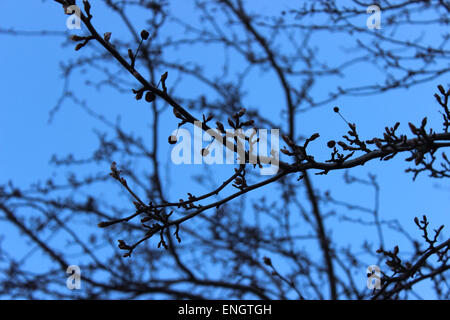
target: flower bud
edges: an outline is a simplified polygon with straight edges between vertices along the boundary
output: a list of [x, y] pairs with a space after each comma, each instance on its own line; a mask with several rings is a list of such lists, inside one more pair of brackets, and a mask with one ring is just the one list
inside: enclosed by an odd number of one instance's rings
[[144, 28], [144, 30], [142, 30], [140, 36], [141, 34], [141, 38], [144, 40], [147, 40], [149, 36], [148, 30], [147, 32]]
[[327, 145], [329, 148], [333, 148], [336, 144], [334, 140], [329, 140], [331, 141], [328, 141]]
[[246, 109], [244, 108], [243, 108], [238, 112], [238, 116], [241, 117], [246, 113]]
[[135, 96], [135, 99], [138, 100], [142, 99], [143, 93], [143, 91], [138, 91]]
[[104, 34], [104, 40], [107, 42], [109, 42], [111, 37], [111, 32], [107, 32], [105, 33]]
[[148, 102], [150, 102], [154, 101], [156, 97], [155, 94], [149, 91], [148, 91], [145, 96], [145, 100]]
[[81, 41], [85, 39], [84, 37], [76, 35], [72, 35], [70, 38], [71, 40], [77, 42], [77, 41]]

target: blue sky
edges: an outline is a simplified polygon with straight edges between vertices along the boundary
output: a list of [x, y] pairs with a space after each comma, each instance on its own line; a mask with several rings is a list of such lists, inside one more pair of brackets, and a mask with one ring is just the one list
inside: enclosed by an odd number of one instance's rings
[[[66, 173], [48, 162], [54, 153], [61, 155], [71, 153], [80, 158], [86, 157], [97, 147], [94, 130], [101, 125], [74, 104], [67, 101], [49, 124], [49, 113], [56, 103], [64, 85], [59, 64], [72, 62], [79, 54], [73, 50], [73, 43], [62, 45], [67, 36], [76, 32], [67, 30], [65, 26], [66, 18], [57, 4], [52, 1], [32, 1], [25, 6], [20, 1], [2, 0], [0, 4], [0, 19], [2, 29], [11, 27], [17, 30], [51, 30], [65, 33], [66, 36], [59, 35], [42, 37], [0, 35], [2, 46], [0, 53], [0, 92], [2, 99], [0, 110], [0, 182], [12, 181], [15, 185], [26, 186], [38, 180], [45, 181], [48, 176], [64, 177]], [[386, 126], [401, 120], [401, 133], [408, 133], [407, 122], [419, 123], [425, 115], [433, 127], [441, 128], [441, 120], [433, 94], [438, 83], [446, 84], [446, 79], [440, 79], [405, 90], [398, 90], [375, 96], [339, 98], [331, 104], [301, 114], [296, 118], [297, 133], [307, 136], [319, 131], [322, 137], [309, 149], [319, 159], [325, 159], [330, 154], [325, 142], [338, 138], [348, 130], [346, 125], [332, 110], [332, 106], [338, 105], [346, 119], [357, 124], [365, 140], [381, 134]], [[403, 172], [407, 166], [402, 155], [389, 162], [372, 161], [364, 166], [350, 170], [352, 175], [366, 177], [370, 173], [375, 173], [381, 188], [380, 203], [380, 218], [387, 220], [396, 218], [418, 239], [421, 235], [414, 225], [413, 217], [428, 214], [434, 227], [449, 222], [446, 209], [449, 198], [449, 186], [446, 180], [432, 180], [421, 174], [414, 183], [411, 176]], [[98, 91], [84, 85], [85, 78], [98, 79], [102, 77], [94, 71], [87, 71], [89, 75], [77, 74], [71, 78], [70, 89], [79, 98], [87, 101], [90, 107], [114, 122], [120, 116], [123, 127], [132, 127], [150, 143], [150, 130], [151, 116], [148, 108], [140, 102], [135, 101], [131, 94], [120, 94], [108, 88], [103, 88]], [[274, 119], [280, 120], [279, 101], [284, 101], [280, 90], [274, 90], [273, 75], [254, 72], [248, 76], [252, 86], [247, 88], [246, 101]], [[369, 188], [343, 185], [343, 172], [333, 172], [325, 176], [314, 176], [315, 187], [324, 190], [329, 188], [335, 197], [370, 206], [373, 200], [373, 191]], [[105, 10], [100, 3], [93, 5], [95, 23], [103, 32], [112, 31], [114, 37], [130, 37], [123, 25], [117, 22], [117, 16]], [[355, 66], [344, 80], [331, 78], [323, 81], [322, 88], [340, 81], [350, 84], [364, 83], [379, 76], [379, 71], [366, 67]], [[345, 54], [331, 54], [346, 45], [341, 38], [326, 35], [316, 40], [318, 46], [326, 42], [328, 46], [319, 53], [328, 56], [330, 64], [339, 63]], [[162, 162], [170, 156], [170, 146], [163, 142], [176, 127], [170, 110], [166, 109], [162, 117], [162, 124], [160, 128]], [[222, 53], [203, 48], [196, 48], [183, 52], [183, 57], [203, 62], [207, 69], [217, 67], [217, 63], [211, 59], [213, 53], [219, 61]], [[205, 168], [178, 166], [167, 164], [168, 170], [161, 170], [165, 181], [186, 179]], [[0, 222], [5, 243], [17, 247], [16, 253], [18, 257], [28, 251], [26, 243], [21, 240], [11, 226]], [[337, 229], [331, 227], [333, 235], [351, 243], [354, 238], [364, 238], [366, 234], [364, 229], [350, 225]], [[177, 95], [195, 95], [203, 89], [183, 80], [176, 89]], [[167, 191], [172, 199], [178, 199], [186, 194], [185, 183], [172, 183]], [[189, 12], [193, 10], [188, 1], [172, 1], [173, 12]], [[111, 190], [93, 190], [96, 194], [113, 197], [122, 192], [116, 185], [111, 184]], [[403, 240], [387, 233], [386, 244], [388, 249]], [[273, 2], [267, 1], [258, 10], [269, 12], [273, 9]], [[231, 169], [224, 167], [217, 171], [218, 178], [226, 176]], [[193, 185], [197, 194], [207, 191], [205, 187]], [[428, 42], [433, 40], [433, 31], [425, 30]], [[270, 189], [258, 191], [257, 195], [270, 194]], [[171, 29], [170, 24], [166, 32], [176, 34], [177, 28]], [[40, 267], [37, 258], [30, 268]], [[81, 173], [88, 174], [92, 168], [83, 168]], [[239, 70], [239, 61], [230, 66]], [[444, 229], [443, 235], [448, 236], [448, 230]], [[276, 8], [284, 8], [282, 3]], [[175, 55], [181, 52], [171, 52]]]

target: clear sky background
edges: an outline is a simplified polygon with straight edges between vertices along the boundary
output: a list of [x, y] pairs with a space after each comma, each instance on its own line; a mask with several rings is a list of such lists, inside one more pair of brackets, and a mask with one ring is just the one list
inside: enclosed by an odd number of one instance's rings
[[[98, 146], [94, 130], [101, 125], [77, 106], [67, 101], [49, 124], [49, 112], [56, 104], [64, 86], [59, 63], [69, 63], [77, 58], [73, 43], [67, 43], [67, 37], [75, 32], [66, 29], [66, 18], [59, 5], [51, 1], [28, 1], [27, 5], [15, 0], [0, 0], [0, 27], [28, 31], [51, 30], [63, 33], [52, 36], [13, 36], [0, 33], [0, 94], [2, 98], [0, 106], [0, 183], [11, 181], [16, 185], [24, 187], [50, 176], [65, 177], [65, 171], [48, 163], [53, 154], [65, 155], [71, 153], [80, 158], [87, 157]], [[322, 137], [311, 146], [311, 152], [324, 161], [329, 154], [326, 141], [338, 138], [348, 130], [346, 125], [331, 109], [338, 104], [346, 119], [357, 124], [362, 138], [367, 139], [382, 134], [385, 126], [401, 121], [400, 132], [409, 133], [407, 122], [419, 123], [426, 115], [432, 127], [441, 128], [441, 118], [433, 95], [438, 84], [447, 84], [449, 79], [440, 79], [405, 90], [398, 90], [375, 96], [340, 98], [332, 104], [299, 114], [296, 133], [307, 136], [319, 131]], [[414, 183], [411, 175], [403, 172], [409, 166], [404, 161], [405, 156], [401, 155], [388, 162], [373, 161], [350, 171], [352, 175], [366, 177], [370, 173], [376, 174], [381, 189], [380, 200], [380, 218], [384, 220], [397, 219], [416, 239], [421, 236], [413, 221], [414, 216], [429, 215], [433, 227], [448, 223], [449, 183], [444, 180], [432, 180], [421, 174]], [[150, 143], [150, 112], [142, 103], [136, 102], [131, 94], [120, 94], [108, 88], [97, 90], [85, 86], [86, 75], [78, 74], [71, 78], [70, 89], [76, 96], [87, 101], [92, 108], [113, 122], [120, 115], [123, 127], [131, 126]], [[252, 83], [245, 98], [250, 106], [258, 106], [263, 113], [279, 120], [279, 101], [285, 101], [279, 89], [274, 91], [274, 74], [263, 75], [257, 72], [249, 76]], [[333, 172], [325, 176], [315, 176], [313, 180], [316, 187], [323, 190], [330, 189], [334, 197], [372, 207], [373, 189], [343, 184], [343, 172]], [[177, 166], [169, 163], [162, 173], [165, 180], [173, 182], [168, 191], [172, 201], [185, 195], [185, 183], [176, 183], [175, 180], [186, 179], [205, 168]], [[94, 22], [103, 32], [112, 31], [114, 37], [130, 37], [115, 15], [105, 9], [100, 2], [92, 1], [95, 18]], [[11, 225], [0, 222], [3, 245], [15, 246], [18, 259], [29, 252], [27, 244]], [[345, 46], [339, 38], [328, 37], [318, 41], [318, 45], [326, 46], [322, 52], [329, 57], [330, 64], [338, 63], [343, 55], [332, 49]], [[345, 80], [329, 79], [330, 84], [340, 80], [350, 84], [364, 83], [377, 76], [377, 71], [355, 67]], [[331, 230], [334, 236], [349, 242], [366, 236], [365, 229], [350, 225]], [[188, 54], [197, 61], [203, 61], [206, 68], [213, 68], [217, 65], [208, 51], [197, 47], [191, 52], [182, 51], [185, 58]], [[161, 137], [167, 137], [176, 127], [170, 110], [166, 110], [162, 118]], [[172, 12], [184, 12], [187, 17], [193, 9], [189, 1], [171, 1]], [[195, 93], [202, 89], [183, 80], [176, 89], [178, 95]], [[97, 194], [113, 198], [123, 191], [112, 183], [110, 190], [93, 190]], [[271, 12], [274, 1], [258, 1], [258, 11]], [[386, 247], [390, 248], [404, 240], [387, 233]], [[170, 145], [161, 142], [161, 158], [170, 159]], [[216, 173], [218, 177], [225, 176], [231, 169], [224, 166]], [[428, 41], [432, 41], [435, 30], [423, 30]], [[204, 187], [193, 183], [197, 195], [208, 190]], [[37, 257], [28, 268], [42, 268]], [[94, 71], [86, 71], [93, 80], [101, 77]], [[425, 286], [422, 296], [433, 298]], [[178, 32], [169, 25], [167, 29], [168, 34]], [[258, 192], [258, 196], [270, 192], [270, 188]], [[277, 10], [289, 4], [278, 3]], [[443, 237], [448, 237], [449, 231], [444, 228]], [[81, 173], [89, 173], [89, 168], [83, 168]], [[231, 67], [239, 69], [239, 61]]]

